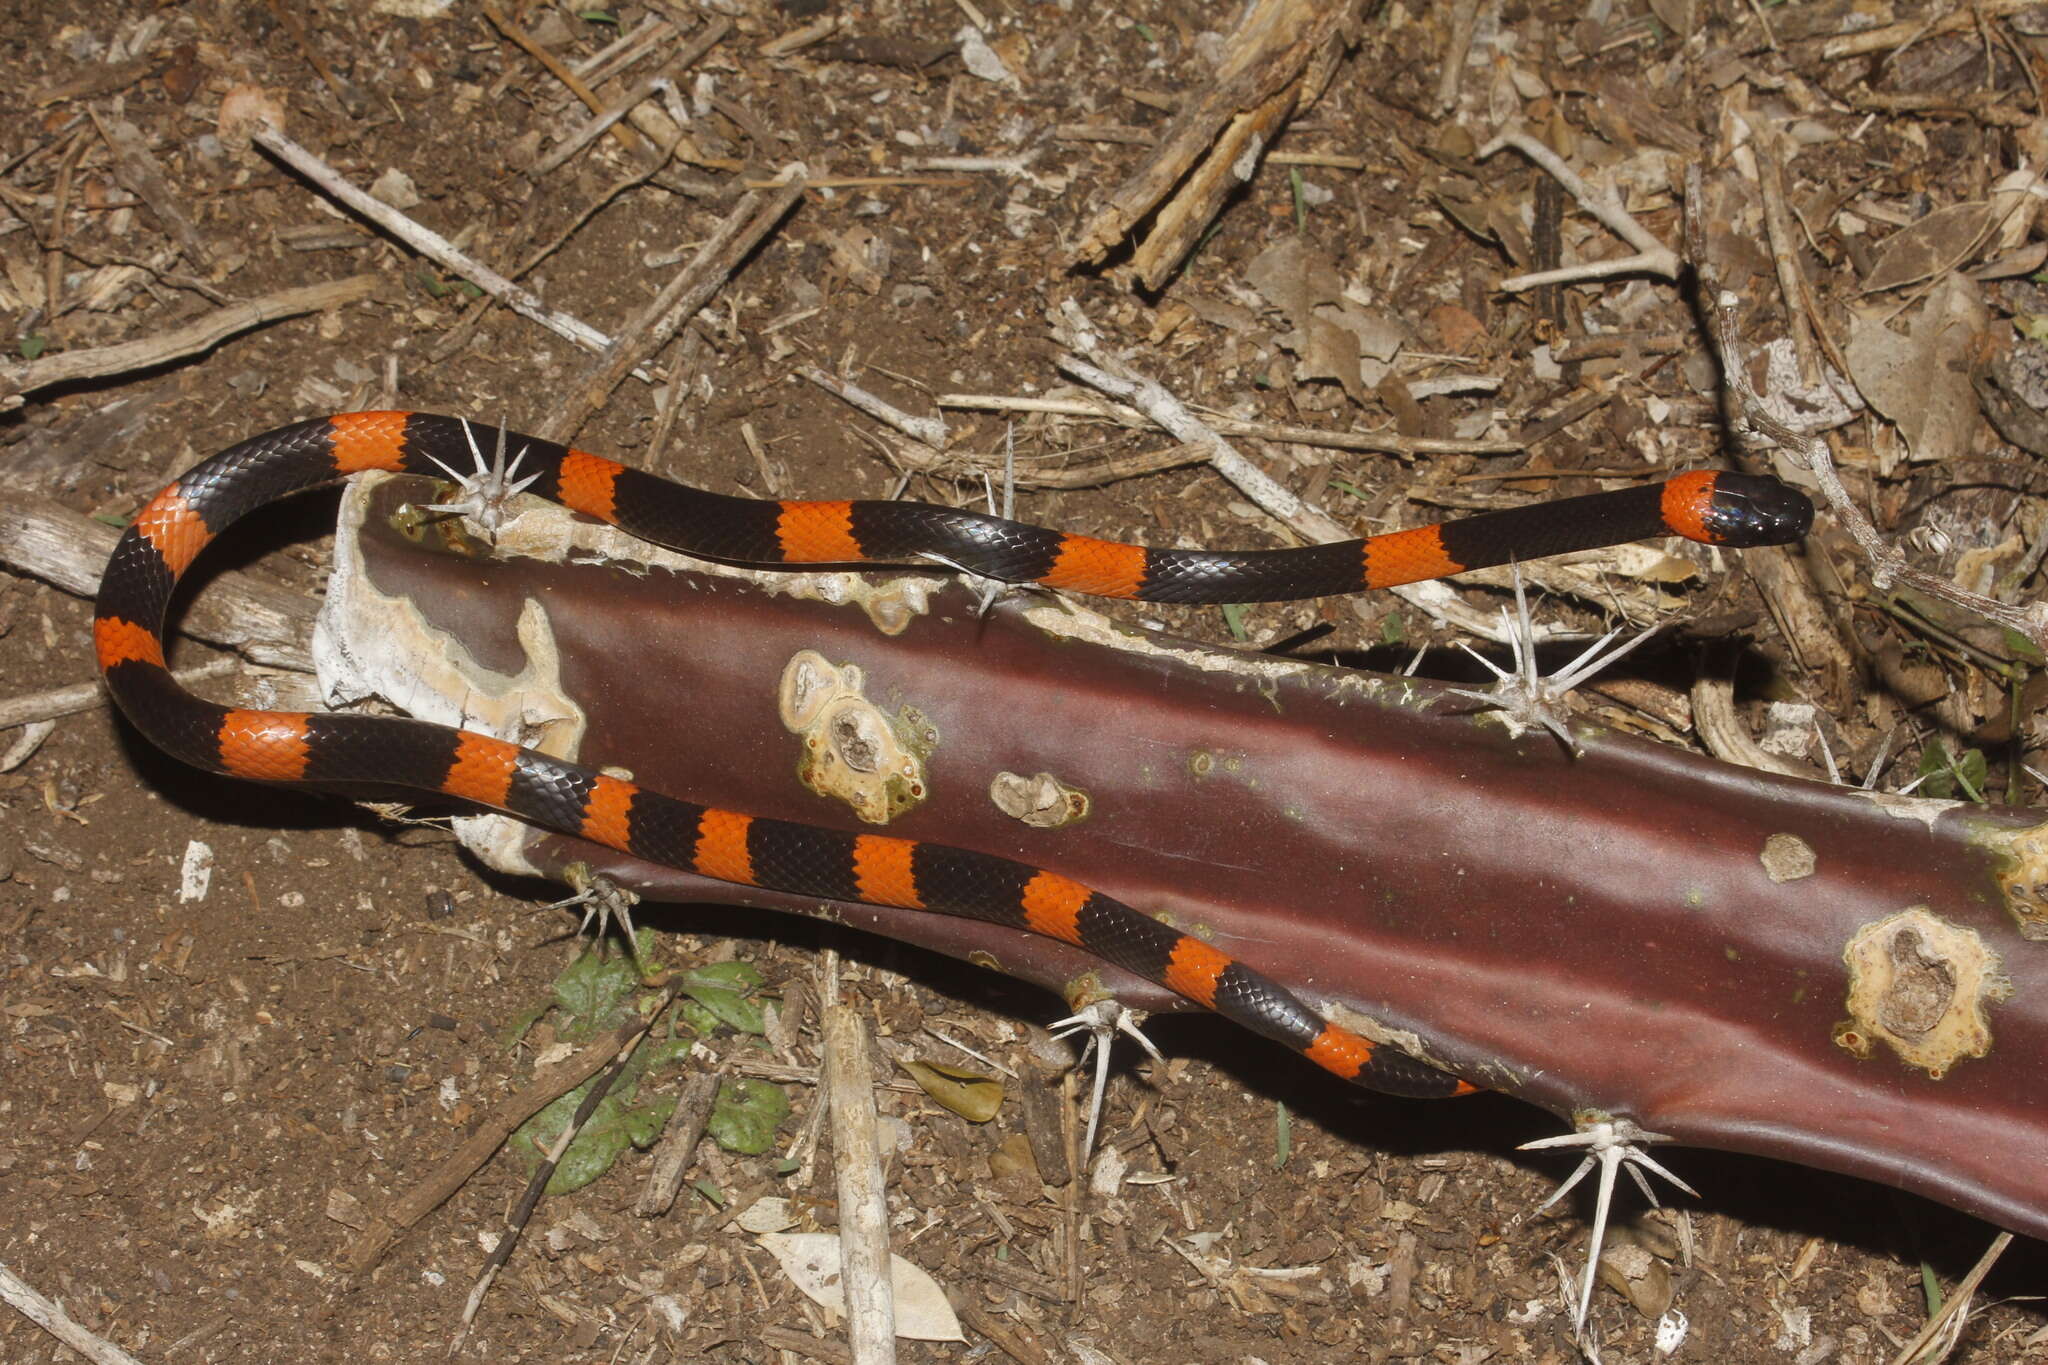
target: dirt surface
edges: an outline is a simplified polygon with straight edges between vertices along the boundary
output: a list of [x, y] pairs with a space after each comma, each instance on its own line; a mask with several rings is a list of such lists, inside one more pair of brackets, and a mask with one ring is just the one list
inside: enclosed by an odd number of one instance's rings
[[[2031, 204], [1987, 198], [2003, 174], [2043, 158], [2040, 28], [2007, 12], [1840, 58], [1824, 42], [1915, 7], [1703, 5], [1483, 7], [1446, 114], [1438, 108], [1452, 15], [1370, 14], [1324, 90], [1255, 170], [1158, 292], [1072, 261], [1072, 241], [1223, 52], [1230, 6], [993, 4], [504, 6], [542, 49], [573, 64], [651, 23], [655, 47], [606, 93], [660, 72], [712, 20], [731, 27], [677, 82], [693, 142], [657, 175], [610, 136], [544, 175], [533, 164], [585, 111], [471, 3], [426, 21], [361, 4], [0, 4], [0, 315], [9, 362], [161, 335], [221, 303], [370, 272], [368, 300], [237, 335], [206, 354], [39, 390], [0, 417], [0, 499], [36, 494], [117, 524], [178, 470], [236, 439], [312, 414], [397, 405], [540, 428], [590, 358], [345, 214], [278, 162], [215, 135], [222, 96], [242, 84], [272, 92], [302, 145], [504, 272], [561, 237], [522, 282], [601, 330], [623, 325], [727, 214], [739, 189], [800, 160], [818, 183], [653, 369], [673, 376], [683, 410], [658, 450], [656, 390], [629, 378], [576, 442], [721, 492], [887, 497], [903, 482], [854, 412], [792, 371], [822, 365], [923, 416], [939, 392], [1040, 396], [1059, 386], [1044, 318], [1070, 299], [1139, 367], [1195, 406], [1249, 419], [1450, 440], [1533, 438], [1513, 454], [1386, 455], [1248, 442], [1267, 471], [1363, 528], [1407, 524], [1721, 458], [1710, 353], [1681, 288], [1643, 275], [1507, 293], [1504, 275], [1625, 250], [1523, 158], [1472, 151], [1517, 117], [1612, 182], [1654, 236], [1676, 245], [1683, 166], [1706, 163], [1725, 211], [1712, 242], [1757, 346], [1788, 332], [1757, 202], [1751, 123], [1790, 130], [1784, 176], [1825, 350], [1893, 238], [1954, 205], [2000, 205], [1967, 232], [1924, 230], [1923, 265], [1875, 310], [1919, 318], [1932, 298], [1967, 338], [1999, 338], [2032, 316]], [[438, 1358], [526, 1169], [501, 1155], [360, 1278], [341, 1265], [360, 1212], [412, 1187], [546, 1053], [551, 1025], [519, 1035], [577, 949], [555, 890], [484, 874], [438, 828], [393, 826], [344, 803], [196, 777], [99, 710], [71, 716], [0, 784], [0, 1261], [90, 1329], [151, 1361]], [[1572, 1360], [1557, 1273], [1583, 1257], [1586, 1202], [1522, 1221], [1570, 1163], [1514, 1151], [1556, 1121], [1497, 1096], [1432, 1107], [1356, 1095], [1210, 1020], [1167, 1020], [1153, 1035], [1172, 1061], [1118, 1073], [1105, 1138], [1138, 1181], [1086, 1195], [990, 1172], [1018, 1110], [970, 1125], [894, 1078], [878, 1097], [907, 1133], [890, 1189], [896, 1244], [972, 1311], [967, 1344], [900, 1343], [903, 1359], [1066, 1361]], [[1713, 1154], [1666, 1153], [1702, 1196], [1649, 1218], [1622, 1192], [1632, 1299], [1602, 1287], [1592, 1310], [1606, 1360], [1650, 1360], [1667, 1306], [1690, 1325], [1672, 1360], [1881, 1362], [1972, 1264], [1992, 1229], [1880, 1187]], [[790, 1195], [832, 1227], [829, 1162], [801, 1189], [774, 1161], [705, 1145], [670, 1216], [635, 1217], [644, 1155], [541, 1209], [456, 1357], [571, 1360], [846, 1359], [839, 1335], [709, 1196]], [[2000, 793], [2030, 740], [1991, 665], [2013, 657], [1993, 633], [1875, 610], [1853, 549], [1824, 521], [1811, 573], [1856, 600], [1853, 669], [1788, 643], [1748, 581], [1724, 569], [1679, 589], [1675, 620], [1747, 624], [1760, 699], [1818, 704], [1851, 774], [1901, 786], [1935, 745], [1986, 752]], [[2040, 539], [2039, 471], [1910, 353], [1912, 397], [1839, 429], [1838, 456], [1887, 535], [1914, 530], [1920, 562], [1989, 585]], [[1159, 544], [1283, 543], [1215, 474], [1179, 470], [1066, 491], [1031, 487], [1033, 471], [1161, 450], [1163, 435], [1030, 415], [1016, 422], [1026, 520]], [[1013, 1066], [1060, 1002], [898, 946], [842, 935], [847, 985], [891, 1038], [938, 1028]], [[0, 578], [0, 698], [87, 680], [89, 603], [27, 576]], [[738, 956], [779, 989], [815, 981], [824, 930], [703, 907], [650, 913], [671, 962]], [[1382, 599], [1248, 609], [1234, 626], [1258, 644], [1328, 624], [1323, 647], [1386, 659], [1453, 638], [1410, 604]], [[1952, 1360], [2045, 1358], [2040, 1247], [2021, 1243], [1993, 1273]], [[241, 534], [215, 560], [317, 594], [332, 502], [312, 500]], [[1338, 288], [1294, 307], [1387, 342], [1388, 368], [1289, 342], [1288, 286], [1327, 265]], [[1670, 734], [1694, 660], [1675, 649], [1636, 667], [1637, 696]], [[950, 410], [951, 455], [1000, 453], [1005, 417]], [[71, 1359], [27, 1319], [0, 1312], [0, 1359]], [[1025, 169], [918, 170], [915, 159], [1028, 153]], [[1220, 611], [1144, 612], [1186, 634], [1229, 637]], [[124, 122], [160, 167], [161, 191], [114, 151]], [[913, 495], [966, 503], [980, 480], [917, 476]], [[213, 855], [207, 895], [179, 894], [194, 841]], [[784, 1060], [817, 1064], [816, 1015], [803, 1014]], [[1607, 355], [1559, 363], [1550, 349], [1618, 333]], [[977, 16], [1007, 80], [957, 40]], [[1595, 625], [1600, 605], [1557, 599], [1550, 616]], [[813, 1104], [795, 1081], [785, 1147]], [[1988, 261], [2005, 282], [1952, 284]]]

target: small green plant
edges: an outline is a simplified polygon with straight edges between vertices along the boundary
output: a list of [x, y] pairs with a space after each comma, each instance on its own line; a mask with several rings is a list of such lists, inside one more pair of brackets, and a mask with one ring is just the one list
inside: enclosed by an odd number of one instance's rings
[[438, 300], [457, 292], [467, 299], [481, 298], [484, 292], [481, 287], [468, 280], [458, 279], [451, 283], [428, 271], [423, 270], [416, 276], [429, 296]]
[[[756, 1038], [765, 1032], [765, 1019], [757, 996], [764, 979], [753, 965], [735, 960], [685, 970], [670, 980], [676, 996], [665, 1020], [659, 1020], [561, 1157], [546, 1189], [550, 1196], [574, 1191], [602, 1176], [629, 1147], [647, 1148], [658, 1138], [676, 1102], [674, 1096], [642, 1096], [642, 1083], [682, 1064], [698, 1041], [722, 1029]], [[654, 1009], [664, 997], [647, 986], [640, 970], [655, 947], [652, 934], [637, 936], [635, 953], [609, 956], [586, 951], [560, 973], [552, 985], [551, 1000], [520, 1020], [514, 1031], [519, 1036], [550, 1011], [556, 1016], [556, 1036], [569, 1043], [590, 1040], [625, 1023], [633, 1011]], [[747, 1080], [724, 1084], [707, 1129], [724, 1148], [746, 1154], [766, 1152], [790, 1107], [786, 1094], [767, 1082]], [[537, 1166], [572, 1119], [594, 1080], [560, 1097], [527, 1121], [514, 1135], [513, 1146], [530, 1168]]]
[[785, 1091], [763, 1080], [742, 1078], [722, 1082], [707, 1124], [707, 1132], [727, 1150], [749, 1155], [762, 1155], [770, 1149], [776, 1130], [789, 1115], [790, 1103]]
[[1923, 780], [1916, 791], [1920, 794], [1939, 799], [1955, 799], [1959, 792], [1967, 800], [1981, 804], [1985, 802], [1988, 777], [1988, 765], [1983, 750], [1972, 748], [1953, 756], [1945, 744], [1937, 740], [1923, 750], [1918, 768]]

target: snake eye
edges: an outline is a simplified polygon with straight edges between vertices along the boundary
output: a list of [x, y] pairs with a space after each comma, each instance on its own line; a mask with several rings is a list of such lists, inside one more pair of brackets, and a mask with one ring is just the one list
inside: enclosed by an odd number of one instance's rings
[[1718, 544], [1739, 548], [1793, 543], [1805, 535], [1811, 527], [1815, 508], [1805, 494], [1774, 478], [1728, 473], [1715, 477], [1711, 508], [1705, 519]]

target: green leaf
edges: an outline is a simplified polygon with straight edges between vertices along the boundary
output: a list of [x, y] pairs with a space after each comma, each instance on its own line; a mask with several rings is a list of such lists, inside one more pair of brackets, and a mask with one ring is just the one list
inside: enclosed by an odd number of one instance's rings
[[[545, 1189], [551, 1196], [572, 1192], [601, 1177], [629, 1147], [647, 1148], [658, 1138], [677, 1100], [671, 1096], [658, 1097], [647, 1104], [634, 1104], [635, 1083], [622, 1079], [596, 1106], [587, 1123], [565, 1151]], [[514, 1147], [530, 1169], [536, 1168], [572, 1119], [594, 1080], [557, 1099], [520, 1127], [514, 1138]]]
[[49, 345], [49, 338], [41, 334], [31, 334], [22, 338], [18, 344], [19, 352], [24, 360], [33, 361], [43, 354]]
[[1380, 626], [1380, 637], [1383, 644], [1391, 646], [1399, 646], [1405, 642], [1405, 622], [1399, 614], [1390, 612], [1387, 616], [1383, 617]]
[[2006, 628], [2003, 633], [2004, 648], [2007, 654], [2037, 668], [2048, 664], [2048, 657], [2030, 638], [2011, 628]]
[[707, 1125], [707, 1130], [720, 1146], [741, 1154], [760, 1155], [769, 1150], [776, 1130], [790, 1112], [789, 1100], [781, 1089], [765, 1081], [743, 1078], [722, 1082]]
[[596, 10], [587, 10], [578, 12], [578, 18], [586, 22], [609, 24], [617, 27], [620, 22], [616, 15], [606, 11]]
[[718, 1017], [702, 1004], [690, 999], [682, 999], [677, 1002], [675, 1016], [678, 1024], [698, 1036], [707, 1037], [715, 1033], [721, 1025]]
[[1276, 1171], [1284, 1168], [1291, 1154], [1291, 1116], [1285, 1103], [1279, 1103], [1276, 1107], [1275, 1152], [1272, 1166]]
[[602, 957], [596, 951], [586, 951], [558, 975], [552, 987], [555, 1006], [567, 1017], [557, 1033], [565, 1039], [585, 1037], [619, 1022], [640, 982], [636, 967], [627, 956]]
[[1924, 779], [1915, 792], [1937, 799], [1950, 800], [1960, 795], [1967, 800], [1982, 803], [1988, 780], [1988, 764], [1982, 751], [1974, 748], [1965, 751], [1958, 757], [1951, 755], [1945, 744], [1937, 740], [1923, 749], [1919, 763], [1919, 773]]
[[1954, 765], [1955, 776], [1970, 800], [1980, 803], [1987, 801], [1985, 795], [1988, 785], [1988, 762], [1982, 749], [1972, 748], [1963, 752]]
[[766, 981], [759, 969], [749, 962], [733, 960], [700, 965], [687, 970], [678, 977], [684, 992], [700, 986], [736, 991], [749, 991], [757, 989]]
[[573, 1141], [547, 1184], [548, 1195], [565, 1194], [584, 1187], [605, 1173], [629, 1147], [648, 1148], [658, 1138], [676, 1102], [675, 1097], [662, 1097], [648, 1105], [628, 1106], [618, 1102], [615, 1096], [607, 1096], [597, 1107], [586, 1126]]
[[687, 1037], [675, 1037], [644, 1043], [641, 1050], [645, 1055], [645, 1069], [649, 1072], [668, 1067], [687, 1059], [695, 1048], [695, 1040]]
[[1234, 639], [1242, 642], [1248, 638], [1245, 626], [1245, 615], [1247, 608], [1241, 604], [1222, 604], [1220, 608], [1227, 628]]
[[692, 1002], [700, 1006], [719, 1022], [739, 1033], [758, 1036], [765, 1033], [765, 1019], [761, 1007], [738, 992], [708, 988], [698, 988], [686, 992]]
[[509, 1051], [516, 1046], [553, 1005], [551, 1001], [534, 1005], [513, 1018], [503, 1034], [503, 1047]]
[[[709, 1032], [719, 1023], [740, 1033], [759, 1036], [765, 1032], [765, 1020], [761, 1007], [748, 998], [763, 983], [764, 977], [751, 963], [733, 961], [694, 968], [682, 975], [678, 984], [682, 993], [702, 1009], [698, 1011], [685, 1011], [691, 1026], [701, 1032]], [[707, 1014], [712, 1022], [707, 1026], [703, 1019]]]

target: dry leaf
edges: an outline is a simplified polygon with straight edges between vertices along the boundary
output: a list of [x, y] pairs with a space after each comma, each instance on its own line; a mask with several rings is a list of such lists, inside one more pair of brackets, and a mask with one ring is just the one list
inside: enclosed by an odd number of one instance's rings
[[883, 281], [875, 259], [880, 253], [879, 239], [864, 227], [854, 226], [832, 235], [832, 261], [856, 288], [871, 295], [879, 292]]
[[744, 1231], [758, 1234], [779, 1233], [794, 1225], [797, 1219], [790, 1209], [790, 1200], [780, 1197], [764, 1197], [755, 1201], [739, 1214], [735, 1221]]
[[1365, 387], [1361, 361], [1355, 335], [1336, 323], [1319, 317], [1311, 317], [1304, 326], [1278, 339], [1280, 345], [1298, 354], [1299, 364], [1296, 371], [1298, 378], [1310, 380], [1336, 380], [1354, 400], [1363, 401]]
[[1023, 1134], [1013, 1133], [1003, 1140], [989, 1158], [991, 1173], [998, 1181], [1015, 1176], [1034, 1187], [1044, 1183], [1028, 1140]]
[[1852, 318], [1846, 353], [1852, 380], [1866, 401], [1898, 428], [1913, 461], [1944, 461], [1966, 453], [1976, 425], [1978, 404], [1970, 376], [1970, 357], [1990, 318], [1975, 283], [1952, 273], [1931, 291], [1920, 307], [1907, 317], [1904, 336], [1876, 319]]
[[1668, 1310], [1676, 1295], [1669, 1268], [1639, 1246], [1624, 1243], [1609, 1248], [1602, 1254], [1598, 1268], [1599, 1279], [1625, 1296], [1644, 1317], [1654, 1320]]
[[1390, 319], [1364, 309], [1342, 296], [1342, 278], [1330, 260], [1297, 238], [1290, 238], [1260, 254], [1246, 269], [1246, 281], [1292, 325], [1292, 331], [1277, 338], [1277, 344], [1299, 358], [1295, 377], [1304, 380], [1335, 380], [1360, 404], [1385, 376], [1406, 337], [1405, 329]]
[[943, 1107], [974, 1123], [988, 1122], [999, 1111], [1004, 1095], [1004, 1087], [998, 1080], [967, 1070], [907, 1059], [901, 1064], [923, 1090]]
[[[778, 1234], [761, 1235], [758, 1242], [773, 1255], [793, 1284], [816, 1304], [844, 1317], [845, 1311], [840, 1238], [836, 1233]], [[932, 1341], [965, 1341], [964, 1335], [943, 1290], [929, 1274], [899, 1255], [890, 1255], [896, 1335], [901, 1338]]]
[[1461, 306], [1441, 303], [1430, 311], [1430, 319], [1437, 331], [1443, 349], [1453, 354], [1470, 354], [1487, 335], [1487, 329], [1474, 314]]
[[1257, 316], [1249, 309], [1239, 304], [1203, 295], [1191, 291], [1180, 296], [1181, 301], [1198, 317], [1208, 324], [1242, 335], [1249, 335], [1260, 330]]
[[1341, 294], [1342, 281], [1332, 262], [1298, 237], [1290, 237], [1259, 254], [1246, 268], [1246, 281], [1298, 329], [1312, 316], [1316, 304], [1337, 302]]
[[1889, 236], [1879, 247], [1872, 270], [1863, 287], [1865, 293], [1882, 292], [1928, 279], [1944, 271], [1958, 268], [1971, 258], [2007, 207], [1995, 200], [1970, 202], [1939, 209]]

